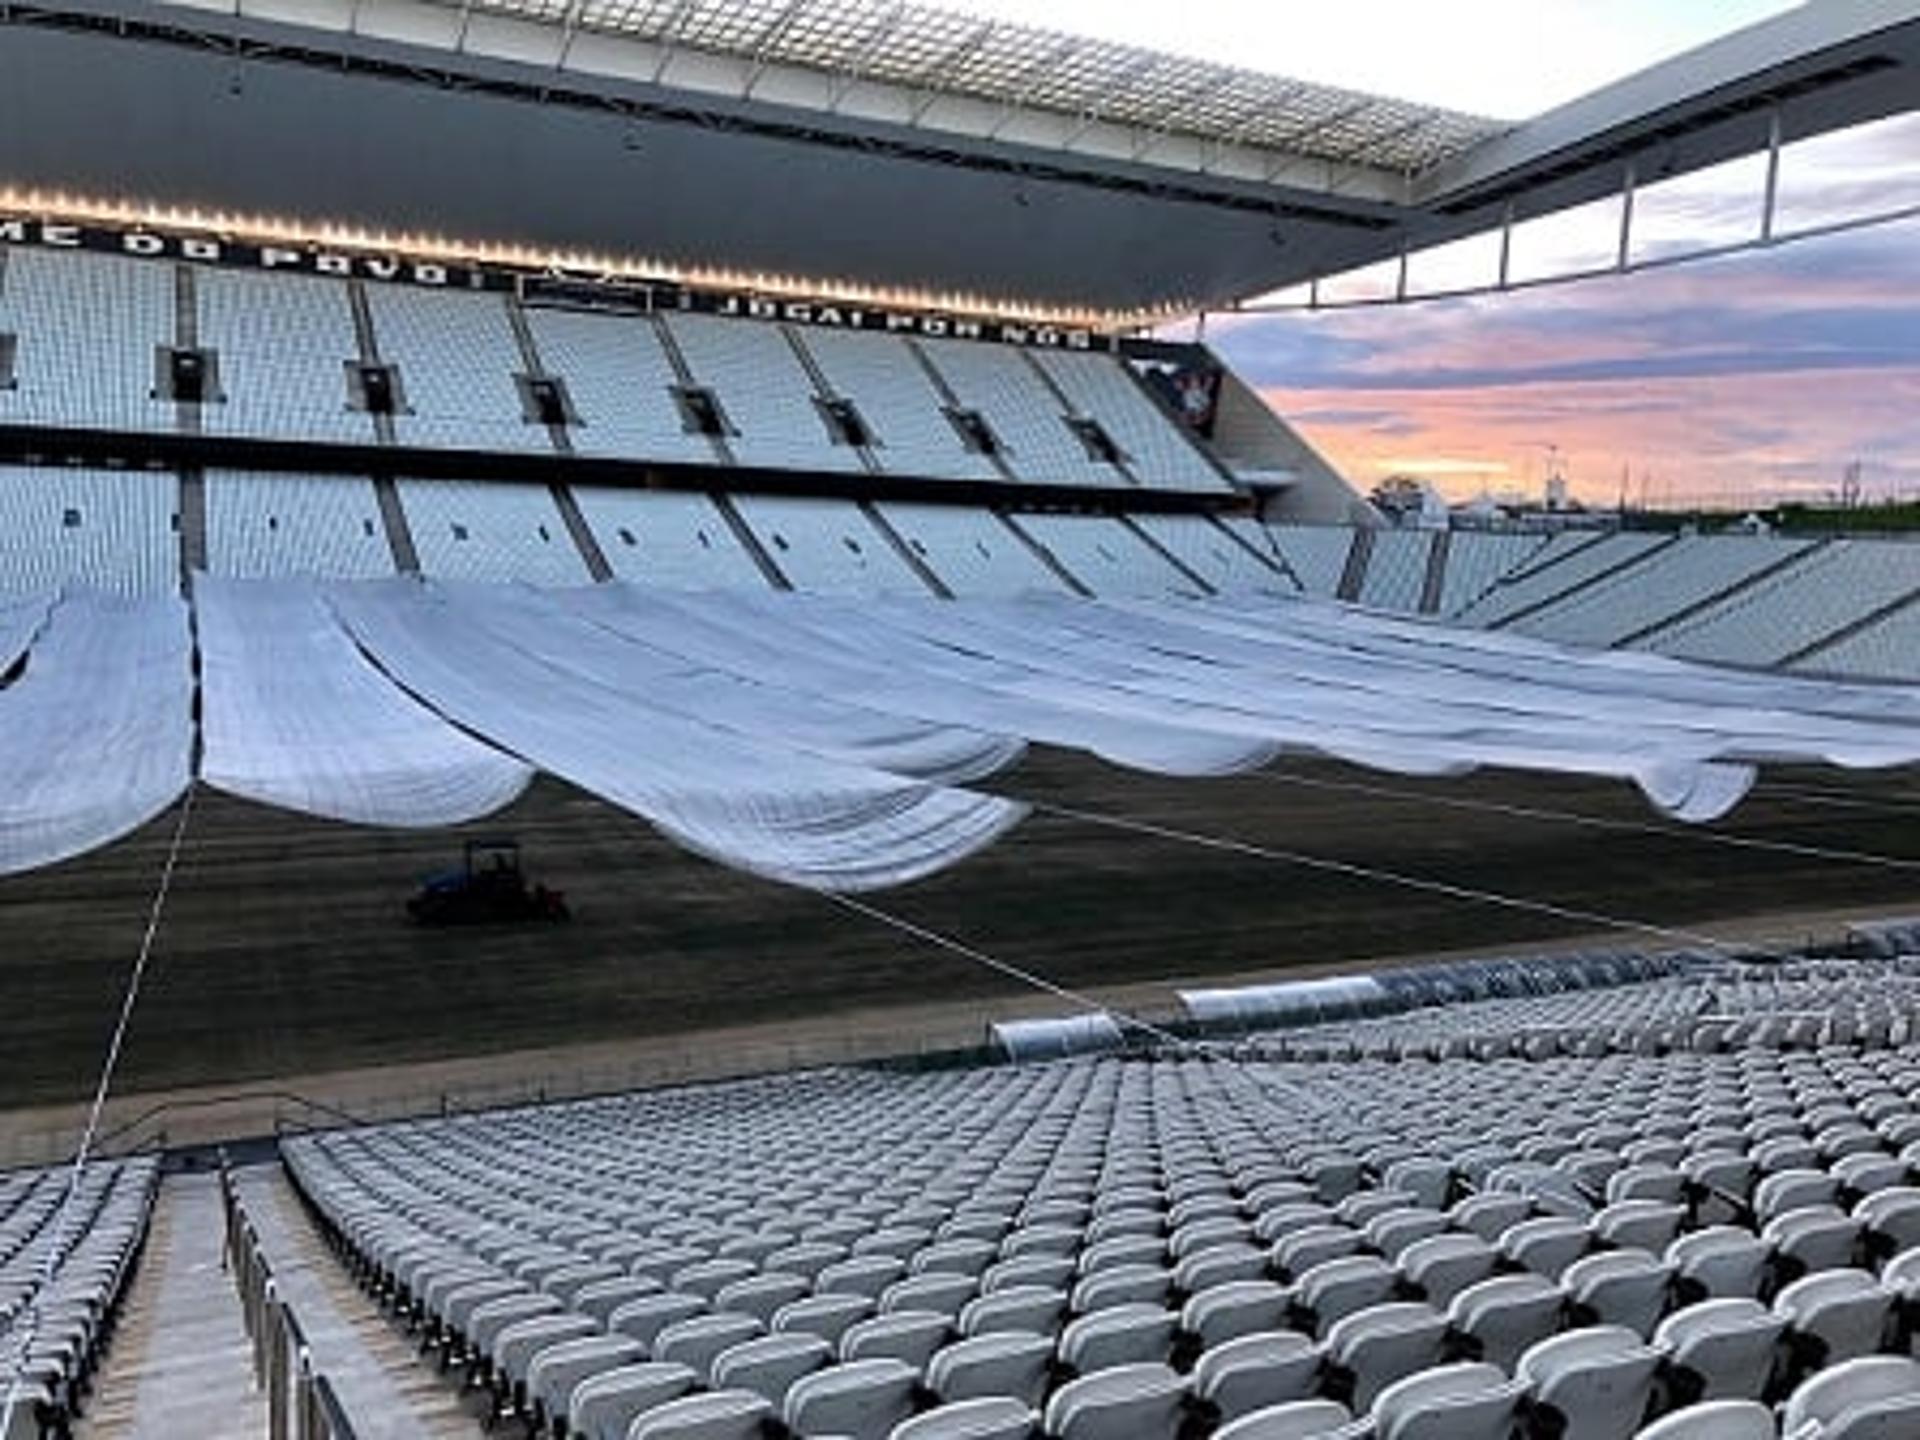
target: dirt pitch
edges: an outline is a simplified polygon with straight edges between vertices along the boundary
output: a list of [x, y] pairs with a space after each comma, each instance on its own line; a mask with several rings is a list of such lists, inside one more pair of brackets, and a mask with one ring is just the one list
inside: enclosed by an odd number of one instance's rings
[[[401, 906], [418, 879], [458, 856], [459, 833], [373, 831], [319, 822], [202, 791], [116, 1088], [123, 1096], [268, 1085], [348, 1071], [374, 1075], [395, 1094], [417, 1094], [445, 1074], [484, 1075], [491, 1057], [542, 1055], [562, 1074], [570, 1058], [677, 1051], [689, 1065], [748, 1035], [776, 1060], [784, 1027], [808, 1036], [856, 1015], [870, 1051], [975, 1035], [988, 1014], [1036, 1008], [1014, 983], [810, 896], [733, 874], [671, 848], [640, 821], [546, 780], [512, 809], [466, 832], [518, 836], [531, 873], [567, 891], [578, 917], [569, 927], [428, 933], [406, 923]], [[1328, 764], [1290, 763], [1268, 774], [1209, 781], [1156, 780], [1059, 752], [1037, 751], [990, 786], [1011, 795], [1549, 901], [1560, 906], [1712, 932], [1792, 912], [1768, 933], [1920, 908], [1920, 772], [1771, 771], [1719, 834], [1912, 858], [1904, 869], [1711, 844], [1659, 820], [1626, 785], [1497, 773], [1435, 783], [1396, 779]], [[1356, 965], [1390, 957], [1590, 938], [1596, 924], [1515, 912], [1371, 881], [1106, 829], [1038, 813], [1002, 844], [943, 876], [875, 898], [877, 904], [1067, 985], [1166, 1002], [1167, 982]], [[105, 852], [0, 884], [0, 1112], [68, 1104], [89, 1093], [171, 829], [166, 817]], [[1460, 801], [1547, 808], [1654, 828], [1619, 830], [1463, 808]]]

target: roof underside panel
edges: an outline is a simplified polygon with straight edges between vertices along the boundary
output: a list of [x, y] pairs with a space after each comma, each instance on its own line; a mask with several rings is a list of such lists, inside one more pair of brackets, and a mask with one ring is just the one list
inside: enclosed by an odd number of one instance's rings
[[559, 28], [567, 39], [582, 34], [613, 35], [661, 48], [661, 76], [673, 54], [692, 51], [748, 62], [742, 91], [750, 96], [769, 66], [794, 67], [830, 76], [837, 96], [861, 82], [898, 86], [925, 97], [945, 95], [986, 102], [1009, 111], [1040, 110], [1102, 123], [1414, 175], [1509, 128], [1495, 120], [1146, 49], [888, 0], [429, 0], [460, 15], [462, 39], [470, 16], [485, 13]]

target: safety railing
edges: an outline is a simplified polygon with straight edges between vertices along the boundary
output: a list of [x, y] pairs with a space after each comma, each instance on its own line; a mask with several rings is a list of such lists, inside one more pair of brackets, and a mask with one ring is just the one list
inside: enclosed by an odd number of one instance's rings
[[310, 1346], [293, 1309], [280, 1297], [272, 1268], [229, 1171], [222, 1167], [221, 1186], [225, 1226], [225, 1260], [241, 1301], [245, 1328], [252, 1346], [256, 1386], [268, 1399], [268, 1440], [356, 1440], [356, 1433], [329, 1379], [315, 1369]]

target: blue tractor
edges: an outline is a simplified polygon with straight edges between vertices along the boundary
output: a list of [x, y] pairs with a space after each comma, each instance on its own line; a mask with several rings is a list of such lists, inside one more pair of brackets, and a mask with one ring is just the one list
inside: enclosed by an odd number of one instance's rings
[[567, 922], [572, 918], [563, 893], [538, 883], [529, 887], [521, 868], [518, 841], [508, 838], [469, 840], [464, 847], [464, 868], [431, 876], [407, 903], [407, 913], [416, 923], [431, 927], [474, 925]]

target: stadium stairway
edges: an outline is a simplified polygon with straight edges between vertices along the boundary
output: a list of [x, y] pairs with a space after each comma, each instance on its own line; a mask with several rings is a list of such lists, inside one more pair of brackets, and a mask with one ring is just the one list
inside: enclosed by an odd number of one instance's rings
[[297, 1315], [312, 1351], [315, 1370], [328, 1376], [360, 1440], [472, 1440], [483, 1435], [484, 1396], [472, 1391], [463, 1399], [454, 1382], [420, 1361], [412, 1344], [356, 1286], [312, 1224], [280, 1164], [237, 1171], [235, 1184], [273, 1269], [280, 1296]]
[[237, 1296], [222, 1262], [223, 1223], [218, 1178], [207, 1173], [169, 1176], [159, 1188], [147, 1249], [132, 1285], [120, 1327], [84, 1415], [75, 1428], [75, 1440], [173, 1440], [186, 1435], [201, 1440], [248, 1440], [266, 1434], [266, 1400], [254, 1389], [251, 1353]]

